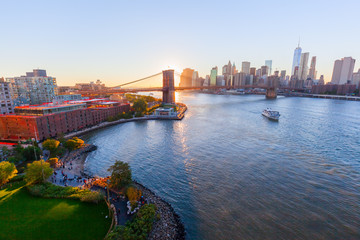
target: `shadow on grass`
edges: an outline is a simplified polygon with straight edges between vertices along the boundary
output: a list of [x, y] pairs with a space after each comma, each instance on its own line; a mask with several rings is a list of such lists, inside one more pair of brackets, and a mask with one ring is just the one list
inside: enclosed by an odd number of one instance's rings
[[59, 239], [103, 239], [110, 225], [111, 218], [107, 217], [108, 211], [105, 203], [98, 204], [84, 203], [77, 200], [63, 199], [47, 199], [30, 195], [25, 187], [25, 182], [19, 182], [8, 186], [0, 191], [0, 239], [34, 239], [38, 240], [45, 239], [50, 239], [54, 240]]

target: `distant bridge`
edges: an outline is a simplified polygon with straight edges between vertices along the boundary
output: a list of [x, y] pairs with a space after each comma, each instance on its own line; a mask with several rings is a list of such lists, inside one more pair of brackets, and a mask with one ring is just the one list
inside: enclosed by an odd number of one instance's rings
[[[266, 89], [266, 98], [277, 98], [277, 89], [290, 90], [302, 91], [304, 89], [293, 88], [289, 87], [277, 86], [273, 86], [265, 84], [255, 85], [228, 86], [202, 86], [180, 87], [174, 87], [174, 76], [175, 74], [179, 76], [181, 74], [175, 72], [174, 70], [163, 70], [165, 71], [155, 74], [136, 80], [121, 84], [110, 89], [94, 91], [79, 91], [80, 94], [85, 95], [99, 95], [116, 94], [123, 93], [146, 92], [150, 92], [159, 91], [163, 92], [163, 102], [168, 103], [175, 103], [175, 91], [188, 90], [200, 90], [207, 89], [211, 90], [224, 89], [247, 89], [251, 88], [262, 89]], [[156, 87], [134, 88], [121, 88], [121, 87], [132, 84], [144, 81], [149, 79], [161, 75], [163, 76], [163, 87]]]

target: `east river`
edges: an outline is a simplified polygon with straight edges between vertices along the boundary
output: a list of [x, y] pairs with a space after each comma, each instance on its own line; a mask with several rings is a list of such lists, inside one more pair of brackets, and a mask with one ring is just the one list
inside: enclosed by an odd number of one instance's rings
[[[99, 149], [88, 156], [85, 166], [86, 171], [99, 176], [108, 176], [107, 168], [117, 160], [129, 162], [135, 179], [172, 204], [184, 223], [188, 239], [360, 239], [360, 103], [339, 100], [279, 97], [275, 100], [266, 100], [264, 96], [245, 95], [241, 96], [213, 95], [183, 92], [177, 95], [178, 101], [185, 103], [188, 107], [185, 118], [180, 121], [147, 121], [126, 123], [93, 132], [84, 137], [87, 142], [97, 145]], [[261, 115], [262, 110], [267, 107], [280, 111], [281, 117], [279, 122], [270, 121]]]

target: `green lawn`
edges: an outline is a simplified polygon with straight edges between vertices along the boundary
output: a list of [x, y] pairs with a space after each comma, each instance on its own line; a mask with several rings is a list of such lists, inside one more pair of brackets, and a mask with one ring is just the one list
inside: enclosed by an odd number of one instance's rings
[[108, 214], [108, 210], [105, 203], [98, 204], [84, 203], [77, 200], [61, 199], [46, 199], [31, 196], [27, 191], [22, 182], [12, 183], [12, 187], [10, 187], [0, 190], [0, 239], [34, 239], [39, 240], [43, 239], [60, 240], [70, 239], [89, 240], [103, 239], [109, 229], [111, 222], [111, 218], [105, 218]]

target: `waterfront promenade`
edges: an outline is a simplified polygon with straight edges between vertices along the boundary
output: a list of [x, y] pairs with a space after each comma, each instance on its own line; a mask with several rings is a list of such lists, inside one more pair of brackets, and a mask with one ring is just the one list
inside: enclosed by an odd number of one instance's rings
[[95, 130], [100, 129], [119, 124], [124, 123], [136, 121], [153, 120], [182, 120], [184, 117], [187, 110], [187, 106], [186, 105], [181, 103], [176, 103], [179, 107], [178, 113], [177, 116], [164, 116], [146, 115], [143, 117], [136, 117], [129, 119], [122, 119], [110, 122], [104, 122], [94, 126], [81, 130], [75, 132], [69, 133], [64, 136], [67, 139], [69, 139], [76, 136], [80, 136], [88, 133]]
[[282, 95], [290, 97], [302, 97], [315, 98], [332, 99], [339, 100], [356, 101], [360, 101], [360, 97], [358, 96], [353, 96], [335, 95], [317, 94], [299, 93], [292, 93], [288, 94], [282, 94]]

